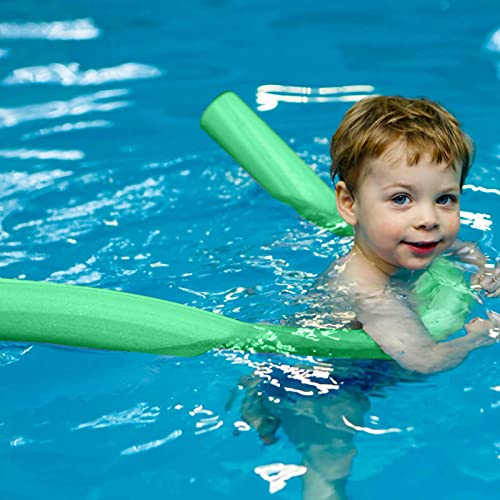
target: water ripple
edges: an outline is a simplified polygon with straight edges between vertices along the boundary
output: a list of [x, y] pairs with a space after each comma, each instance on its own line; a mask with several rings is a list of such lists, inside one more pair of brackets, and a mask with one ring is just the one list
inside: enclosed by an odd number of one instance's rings
[[164, 178], [161, 176], [158, 178], [148, 178], [143, 181], [136, 184], [126, 186], [116, 192], [108, 198], [102, 198], [98, 200], [93, 200], [78, 206], [68, 207], [64, 207], [60, 209], [51, 210], [51, 216], [46, 220], [51, 221], [62, 221], [90, 215], [102, 208], [111, 206], [126, 213], [134, 209], [134, 202], [145, 202], [135, 208], [141, 210], [141, 209], [148, 210], [150, 203], [146, 201], [148, 198], [161, 200], [164, 188], [162, 184]]
[[210, 410], [205, 408], [201, 405], [199, 405], [189, 412], [190, 416], [197, 418], [195, 425], [196, 430], [195, 433], [197, 435], [216, 430], [223, 426], [223, 421], [220, 417]]
[[477, 229], [483, 231], [491, 231], [492, 223], [491, 216], [488, 214], [471, 212], [460, 210], [460, 224], [472, 227], [473, 229]]
[[92, 19], [88, 18], [65, 21], [44, 22], [38, 23], [30, 22], [26, 23], [8, 22], [0, 23], [0, 38], [7, 39], [35, 39], [58, 40], [86, 40], [98, 38], [100, 35], [100, 31], [95, 25]]
[[[356, 425], [348, 420], [345, 416], [342, 416], [342, 419], [347, 427], [349, 427], [359, 432], [364, 432], [368, 434], [379, 435], [387, 434], [392, 433], [399, 433], [403, 432], [403, 429], [396, 427], [387, 428], [383, 429], [377, 429], [370, 427], [364, 426], [360, 426]], [[406, 431], [410, 432], [414, 429], [412, 427], [407, 427]]]
[[261, 477], [261, 478], [269, 483], [269, 491], [271, 495], [281, 490], [286, 486], [286, 482], [291, 478], [301, 476], [305, 474], [307, 470], [306, 466], [301, 466], [293, 464], [275, 463], [271, 464], [259, 466], [254, 469], [254, 472]]
[[491, 53], [493, 59], [493, 63], [496, 68], [497, 76], [500, 80], [500, 63], [497, 59], [500, 54], [500, 29], [497, 29], [488, 37], [483, 46], [486, 51]]
[[49, 160], [58, 160], [71, 161], [84, 159], [85, 155], [82, 151], [76, 150], [32, 150], [24, 148], [12, 150], [4, 149], [5, 150], [0, 149], [0, 157], [11, 159], [19, 159], [24, 160], [28, 159]]
[[32, 443], [34, 441], [30, 439], [23, 436], [16, 436], [18, 437], [11, 438], [10, 441], [10, 446], [13, 447], [18, 447], [27, 445]]
[[[46, 254], [38, 253], [30, 253], [26, 251], [10, 251], [8, 252], [0, 252], [0, 268], [9, 266], [13, 264], [22, 262], [27, 264], [27, 260], [33, 262], [46, 260], [47, 256]], [[0, 235], [2, 239], [10, 236], [2, 231], [0, 231]]]
[[258, 87], [257, 92], [257, 102], [259, 111], [268, 111], [276, 108], [280, 102], [295, 103], [316, 103], [339, 102], [356, 102], [370, 95], [373, 95], [375, 88], [370, 85], [352, 85], [332, 87], [321, 87], [315, 88], [311, 87], [291, 86], [267, 84]]
[[[129, 217], [137, 215], [146, 217], [151, 215], [151, 210], [164, 202], [164, 193], [163, 176], [158, 178], [148, 178], [142, 182], [124, 187], [109, 195], [103, 196], [74, 206], [48, 209], [45, 217], [29, 220], [15, 225], [11, 230], [16, 231], [28, 228], [34, 228], [37, 232], [31, 236], [32, 241], [41, 239], [44, 243], [66, 240], [84, 234], [104, 225], [117, 226], [116, 218], [123, 217]], [[88, 184], [88, 180], [81, 178], [81, 182]], [[109, 218], [112, 211], [112, 219]]]
[[130, 101], [120, 101], [116, 100], [109, 102], [100, 102], [103, 100], [124, 96], [129, 94], [128, 89], [116, 89], [112, 90], [108, 90], [77, 97], [66, 101], [55, 101], [39, 104], [35, 104], [13, 108], [0, 108], [0, 128], [8, 127], [12, 127], [24, 122], [43, 119], [54, 119], [66, 116], [82, 115], [92, 112], [106, 112], [125, 107], [130, 105]]
[[493, 52], [500, 52], [500, 29], [498, 29], [490, 35], [486, 41], [485, 46], [486, 50]]
[[123, 456], [132, 455], [145, 452], [159, 447], [163, 445], [168, 442], [178, 438], [182, 435], [182, 431], [179, 429], [172, 431], [169, 435], [162, 439], [156, 440], [141, 444], [132, 446], [123, 450], [120, 454]]
[[464, 191], [465, 190], [470, 190], [476, 192], [480, 192], [488, 194], [500, 195], [500, 191], [499, 189], [491, 188], [486, 188], [481, 186], [477, 186], [469, 184], [467, 184], [463, 186]]
[[35, 66], [16, 69], [3, 80], [3, 84], [8, 85], [31, 84], [57, 84], [65, 86], [82, 86], [99, 85], [111, 82], [136, 79], [144, 79], [157, 77], [162, 75], [162, 71], [153, 66], [135, 63], [127, 63], [117, 66], [98, 69], [91, 69], [81, 72], [79, 63], [73, 62], [68, 64], [53, 63], [46, 66]]
[[18, 362], [21, 358], [31, 350], [33, 346], [23, 345], [13, 345], [9, 344], [5, 345], [0, 344], [0, 366], [3, 366]]
[[113, 123], [107, 120], [93, 120], [91, 121], [87, 121], [69, 122], [52, 127], [41, 128], [38, 131], [26, 133], [21, 136], [21, 140], [29, 140], [54, 134], [65, 133], [77, 130], [82, 130], [92, 128], [101, 128], [112, 127]]
[[145, 424], [155, 423], [160, 413], [160, 408], [156, 406], [150, 406], [142, 401], [141, 403], [132, 408], [122, 411], [104, 415], [92, 421], [80, 424], [76, 427], [75, 427], [70, 430], [80, 430], [86, 428], [90, 428], [95, 429], [113, 427], [123, 425], [138, 425], [142, 426]]
[[49, 278], [50, 280], [69, 284], [87, 284], [98, 283], [102, 279], [102, 275], [97, 271], [89, 269], [88, 265], [83, 263], [79, 263], [66, 270], [61, 271], [57, 271], [51, 274]]
[[43, 171], [34, 173], [22, 172], [16, 172], [0, 173], [0, 199], [4, 199], [18, 192], [39, 190], [55, 184], [57, 180], [71, 176], [74, 172], [58, 169], [47, 171]]

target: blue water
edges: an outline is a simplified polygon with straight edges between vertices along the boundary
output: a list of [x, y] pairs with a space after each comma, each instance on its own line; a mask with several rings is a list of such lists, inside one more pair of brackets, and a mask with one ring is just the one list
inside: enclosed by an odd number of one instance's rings
[[[129, 291], [192, 305], [247, 321], [277, 320], [293, 310], [293, 297], [308, 288], [316, 275], [345, 250], [346, 243], [301, 220], [291, 209], [274, 201], [199, 129], [198, 118], [209, 101], [225, 88], [235, 90], [275, 128], [324, 179], [328, 180], [328, 141], [345, 110], [362, 94], [395, 94], [431, 97], [454, 111], [477, 144], [477, 159], [464, 191], [462, 237], [477, 241], [492, 260], [498, 258], [500, 143], [497, 135], [500, 112], [500, 7], [497, 1], [419, 0], [410, 4], [388, 0], [340, 2], [216, 1], [170, 2], [27, 0], [0, 4], [0, 273], [2, 277], [63, 282]], [[254, 469], [278, 463], [300, 465], [301, 457], [283, 434], [275, 445], [264, 446], [253, 431], [241, 429], [238, 397], [230, 409], [226, 405], [240, 378], [266, 357], [217, 352], [190, 359], [0, 343], [0, 463], [0, 497], [8, 499], [229, 498], [301, 498], [299, 477], [280, 483], [262, 478]], [[347, 491], [353, 499], [496, 499], [500, 481], [500, 407], [499, 346], [474, 352], [461, 367], [419, 383], [395, 385], [371, 401], [365, 429], [357, 435], [358, 454]], [[492, 298], [475, 312], [499, 308]], [[323, 88], [309, 93], [291, 87]], [[347, 87], [333, 94], [330, 87]]]

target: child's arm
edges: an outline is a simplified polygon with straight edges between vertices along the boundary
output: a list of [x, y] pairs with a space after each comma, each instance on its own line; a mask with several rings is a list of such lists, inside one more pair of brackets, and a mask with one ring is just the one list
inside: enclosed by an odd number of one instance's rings
[[463, 262], [475, 265], [479, 271], [472, 277], [471, 282], [472, 287], [484, 289], [489, 297], [496, 297], [500, 296], [500, 266], [488, 263], [487, 258], [475, 243], [456, 240], [450, 250], [452, 254], [459, 258]]
[[430, 335], [416, 313], [405, 303], [394, 295], [387, 293], [376, 297], [358, 296], [355, 306], [358, 318], [361, 322], [366, 333], [372, 337], [382, 349], [386, 353], [406, 369], [426, 374], [436, 373], [450, 369], [460, 364], [473, 349], [493, 344], [500, 331], [500, 316], [495, 313], [489, 314], [489, 320], [475, 318], [465, 326], [468, 335], [446, 342], [438, 343]]

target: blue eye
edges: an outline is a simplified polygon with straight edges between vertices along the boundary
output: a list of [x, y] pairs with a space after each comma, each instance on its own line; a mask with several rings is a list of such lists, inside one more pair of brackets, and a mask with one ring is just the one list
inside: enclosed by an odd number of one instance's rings
[[391, 199], [393, 203], [400, 206], [407, 205], [411, 200], [409, 196], [404, 194], [398, 194]]
[[454, 195], [444, 194], [446, 195], [442, 195], [437, 198], [436, 203], [440, 205], [449, 205], [453, 203], [457, 202], [457, 197]]

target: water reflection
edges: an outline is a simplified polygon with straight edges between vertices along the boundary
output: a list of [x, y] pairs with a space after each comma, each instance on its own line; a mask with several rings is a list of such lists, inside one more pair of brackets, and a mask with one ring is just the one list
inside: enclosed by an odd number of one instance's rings
[[155, 449], [163, 445], [168, 442], [176, 439], [183, 435], [182, 430], [178, 429], [172, 432], [164, 438], [137, 445], [134, 445], [121, 451], [120, 455], [125, 456], [129, 455], [133, 455], [141, 453]]
[[[12, 108], [0, 108], [0, 128], [8, 127], [12, 127], [25, 122], [44, 119], [54, 119], [68, 116], [81, 115], [93, 112], [106, 112], [125, 107], [130, 106], [130, 101], [122, 100], [117, 100], [107, 101], [110, 99], [125, 96], [129, 94], [129, 90], [125, 89], [113, 89], [80, 96], [66, 101], [54, 101], [38, 104], [34, 104]], [[100, 102], [104, 100], [108, 100], [105, 102]]]
[[276, 463], [259, 466], [254, 469], [254, 472], [264, 480], [269, 482], [269, 492], [273, 494], [283, 489], [286, 485], [288, 480], [294, 477], [302, 476], [306, 473], [307, 468], [301, 465]]
[[160, 408], [157, 406], [151, 406], [146, 403], [142, 402], [133, 407], [122, 411], [115, 412], [101, 416], [92, 421], [82, 423], [71, 429], [71, 430], [76, 431], [87, 428], [98, 429], [126, 425], [142, 426], [156, 422], [160, 415]]
[[43, 189], [56, 184], [61, 179], [71, 176], [72, 172], [67, 170], [53, 169], [54, 170], [41, 171], [32, 173], [24, 172], [10, 172], [0, 173], [0, 198], [2, 201], [2, 209], [6, 210], [7, 198], [16, 195]]
[[[489, 52], [496, 56], [500, 55], [500, 28], [495, 31], [489, 36], [487, 38], [484, 44], [484, 49]], [[496, 60], [494, 63], [496, 67], [497, 72], [497, 76], [500, 80], [500, 61]]]
[[487, 39], [485, 45], [486, 50], [488, 50], [494, 52], [500, 52], [500, 29], [498, 29], [492, 33]]
[[469, 212], [467, 211], [460, 211], [460, 223], [482, 231], [490, 231], [492, 224], [491, 216], [489, 214]]
[[25, 23], [11, 22], [0, 23], [0, 38], [9, 39], [36, 39], [59, 40], [83, 40], [94, 39], [100, 36], [100, 31], [95, 25], [92, 19], [88, 18], [64, 21], [44, 22], [39, 23], [29, 22]]
[[133, 63], [127, 63], [112, 67], [97, 69], [91, 69], [84, 71], [80, 71], [80, 64], [75, 62], [67, 64], [53, 63], [46, 66], [35, 66], [16, 69], [3, 80], [3, 84], [8, 85], [31, 84], [57, 84], [65, 86], [80, 86], [99, 85], [111, 82], [136, 79], [144, 79], [157, 77], [162, 75], [161, 71], [155, 67], [143, 64]]
[[90, 121], [79, 121], [73, 123], [69, 122], [52, 127], [43, 128], [37, 131], [25, 133], [21, 136], [21, 140], [29, 140], [54, 134], [70, 132], [76, 130], [82, 130], [92, 128], [100, 128], [113, 127], [113, 122], [106, 120], [94, 120]]
[[21, 358], [32, 350], [33, 346], [18, 344], [13, 345], [9, 344], [0, 344], [0, 367], [15, 363], [21, 360]]
[[7, 149], [0, 149], [0, 158], [28, 160], [34, 159], [41, 160], [58, 160], [71, 161], [84, 159], [85, 155], [84, 152], [77, 150], [32, 150], [24, 148], [11, 150]]
[[480, 192], [490, 194], [500, 195], [500, 191], [499, 189], [491, 188], [486, 188], [484, 187], [467, 184], [463, 186], [464, 191], [465, 190], [471, 190], [475, 192]]
[[258, 87], [257, 92], [257, 102], [259, 111], [268, 111], [276, 108], [280, 102], [300, 103], [356, 102], [374, 93], [375, 88], [370, 85], [352, 85], [332, 87], [309, 87], [266, 84]]

